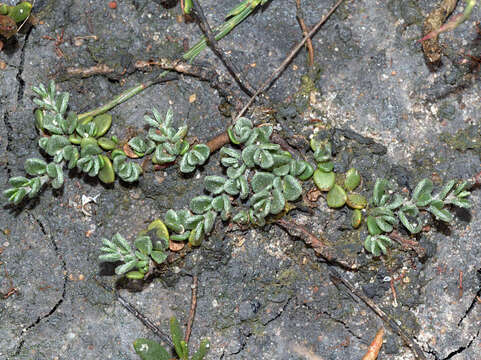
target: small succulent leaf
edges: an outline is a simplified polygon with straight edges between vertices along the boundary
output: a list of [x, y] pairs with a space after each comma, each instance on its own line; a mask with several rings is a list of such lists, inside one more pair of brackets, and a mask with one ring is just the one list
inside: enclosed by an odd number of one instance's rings
[[144, 139], [138, 136], [131, 138], [128, 143], [132, 150], [136, 152], [136, 153], [143, 154], [145, 153], [147, 148]]
[[287, 201], [294, 201], [298, 199], [302, 192], [302, 187], [298, 180], [293, 176], [291, 175], [286, 175], [283, 179], [283, 192], [284, 196]]
[[306, 162], [306, 167], [304, 170], [298, 177], [300, 180], [305, 181], [309, 179], [313, 174], [314, 172], [314, 168], [310, 163]]
[[[365, 240], [364, 245], [365, 249], [370, 253], [371, 253], [376, 256], [379, 256], [380, 254], [379, 250], [377, 248], [376, 250], [376, 245], [374, 240], [373, 242], [373, 236], [369, 235], [368, 235]], [[378, 253], [375, 253], [376, 252]]]
[[180, 327], [180, 325], [176, 318], [174, 316], [170, 318], [170, 334], [172, 338], [172, 343], [174, 344], [175, 352], [176, 352], [178, 357], [182, 358], [184, 357], [184, 353], [182, 347], [180, 343], [183, 340], [184, 336]]
[[288, 164], [284, 164], [286, 165], [282, 165], [273, 169], [273, 174], [279, 177], [284, 176], [288, 174], [290, 170], [290, 165]]
[[258, 193], [264, 190], [265, 189], [270, 189], [272, 186], [275, 177], [272, 173], [264, 172], [256, 172], [253, 177], [251, 181], [252, 191], [253, 189], [254, 193]]
[[54, 189], [58, 189], [61, 187], [62, 187], [64, 180], [64, 176], [62, 168], [57, 164], [55, 164], [56, 170], [56, 177], [53, 179], [51, 184]]
[[215, 195], [217, 195], [223, 192], [224, 190], [224, 185], [227, 179], [225, 177], [221, 176], [212, 175], [210, 176], [206, 176], [204, 180], [204, 186], [207, 191]]
[[165, 145], [161, 144], [157, 146], [155, 150], [153, 162], [156, 163], [164, 164], [165, 163], [169, 163], [175, 161], [176, 157], [175, 155], [171, 155], [164, 151], [164, 146]]
[[203, 195], [204, 196], [199, 196], [192, 199], [190, 203], [190, 207], [191, 211], [195, 214], [203, 214], [208, 211], [212, 208], [212, 203], [213, 199], [212, 197]]
[[175, 234], [171, 235], [170, 239], [173, 241], [175, 241], [179, 242], [187, 240], [189, 237], [191, 232], [190, 231], [186, 231], [181, 234]]
[[324, 172], [318, 169], [314, 171], [313, 178], [314, 182], [319, 189], [319, 190], [323, 191], [327, 191], [331, 190], [335, 183], [335, 173], [333, 172]]
[[291, 159], [289, 168], [290, 167], [289, 171], [291, 176], [297, 177], [304, 171], [306, 167], [306, 163], [302, 161], [298, 161], [294, 159]]
[[180, 171], [183, 173], [190, 173], [194, 171], [195, 170], [195, 166], [190, 165], [188, 161], [189, 156], [190, 152], [186, 152], [181, 159], [180, 164]]
[[191, 232], [188, 240], [190, 245], [195, 246], [200, 246], [204, 237], [204, 233], [203, 228], [204, 230], [204, 224], [203, 222], [199, 222], [196, 226]]
[[446, 209], [439, 209], [433, 206], [430, 206], [426, 209], [438, 220], [440, 220], [444, 222], [451, 222], [453, 219], [453, 215]]
[[227, 133], [229, 138], [231, 142], [231, 143], [237, 145], [241, 143], [237, 140], [236, 136], [233, 131], [232, 127], [230, 127], [227, 129]]
[[346, 201], [347, 205], [353, 209], [362, 209], [366, 207], [368, 202], [366, 198], [362, 195], [355, 193], [351, 193], [347, 195], [347, 199]]
[[167, 258], [167, 254], [165, 252], [157, 250], [153, 250], [150, 255], [153, 260], [158, 264], [162, 264]]
[[254, 162], [263, 169], [267, 169], [273, 166], [274, 162], [273, 158], [270, 152], [266, 150], [263, 150], [258, 148], [254, 154]]
[[273, 153], [271, 153], [273, 157], [274, 162], [273, 167], [276, 168], [281, 166], [290, 164], [292, 160], [292, 156], [289, 152], [285, 151], [277, 151]]
[[90, 155], [97, 155], [103, 153], [102, 149], [98, 146], [96, 141], [94, 142], [85, 144], [85, 145], [81, 147], [80, 156], [82, 158], [86, 157]]
[[362, 221], [362, 212], [358, 209], [354, 209], [351, 219], [351, 224], [354, 229], [356, 229], [361, 225]]
[[76, 166], [80, 156], [79, 152], [76, 146], [70, 145], [69, 145], [63, 148], [63, 158], [68, 161], [67, 165], [68, 169], [72, 169]]
[[465, 181], [458, 185], [454, 191], [454, 195], [457, 196], [467, 188], [468, 183], [469, 182]]
[[[126, 276], [129, 279], [137, 280], [141, 280], [143, 279], [145, 274], [139, 271], [131, 271], [127, 273]], [[136, 265], [139, 267], [140, 267], [140, 263]]]
[[279, 144], [269, 143], [262, 143], [258, 145], [258, 147], [259, 149], [266, 150], [270, 152], [275, 152], [280, 150], [280, 146]]
[[379, 228], [380, 229], [384, 232], [386, 233], [390, 233], [393, 229], [393, 227], [390, 223], [386, 221], [381, 217], [376, 217], [376, 223]]
[[430, 193], [425, 192], [420, 194], [419, 195], [416, 202], [416, 206], [421, 207], [423, 207], [429, 205], [433, 199]]
[[204, 217], [201, 215], [190, 215], [185, 221], [185, 227], [190, 230], [193, 230], [199, 223], [203, 221]]
[[370, 235], [374, 236], [378, 235], [382, 233], [382, 231], [377, 224], [376, 219], [374, 216], [369, 215], [367, 218], [367, 221], [366, 221], [368, 229]]
[[215, 211], [220, 212], [224, 209], [224, 196], [226, 195], [219, 195], [212, 200], [212, 207]]
[[47, 140], [45, 150], [50, 156], [55, 156], [57, 152], [61, 151], [65, 146], [70, 145], [69, 141], [66, 137], [58, 135], [53, 135]]
[[318, 169], [321, 171], [328, 173], [328, 172], [332, 172], [334, 168], [334, 163], [331, 161], [327, 161], [325, 162], [319, 162], [318, 165]]
[[24, 168], [28, 175], [36, 176], [45, 174], [46, 170], [47, 164], [44, 160], [36, 158], [30, 158], [25, 161]]
[[107, 113], [103, 113], [105, 114], [98, 115], [93, 118], [93, 122], [95, 125], [96, 130], [95, 135], [97, 137], [103, 136], [109, 129], [111, 127], [112, 121], [112, 115]]
[[238, 186], [238, 184], [237, 180], [231, 179], [229, 179], [225, 182], [224, 187], [224, 191], [228, 194], [234, 196], [238, 194], [239, 194], [240, 190]]
[[420, 181], [417, 185], [413, 191], [412, 196], [413, 201], [415, 202], [422, 201], [421, 196], [424, 200], [428, 194], [430, 197], [433, 189], [433, 182], [429, 179], [425, 178]]
[[353, 168], [352, 168], [347, 171], [345, 175], [344, 188], [349, 191], [353, 191], [354, 189], [358, 187], [361, 181], [361, 177], [357, 169]]
[[231, 179], [236, 179], [243, 175], [246, 169], [246, 165], [244, 164], [241, 165], [241, 166], [237, 168], [235, 167], [229, 167], [227, 170], [227, 176]]
[[402, 209], [397, 212], [398, 217], [401, 222], [411, 234], [414, 234], [420, 232], [422, 227], [421, 228], [421, 224], [414, 225], [410, 222], [405, 213]]
[[250, 200], [251, 204], [255, 204], [260, 201], [268, 198], [270, 195], [269, 189], [265, 189], [257, 193], [250, 197]]
[[188, 126], [184, 125], [184, 126], [179, 127], [177, 131], [173, 137], [172, 137], [171, 141], [176, 143], [183, 139], [186, 135], [188, 131]]
[[248, 182], [246, 176], [241, 176], [236, 179], [238, 187], [240, 188], [240, 197], [242, 200], [247, 199], [247, 198], [249, 194], [249, 187]]
[[472, 207], [472, 205], [470, 201], [468, 199], [456, 197], [457, 198], [455, 198], [451, 200], [450, 201], [451, 204], [461, 208], [465, 208], [467, 209]]
[[123, 264], [116, 267], [115, 270], [116, 275], [122, 275], [130, 271], [136, 267], [138, 260], [135, 259]]
[[116, 252], [108, 252], [110, 253], [106, 253], [99, 256], [99, 261], [104, 262], [116, 262], [121, 260], [122, 258], [120, 254]]
[[148, 256], [140, 251], [136, 250], [134, 254], [138, 260], [137, 265], [136, 265], [138, 269], [140, 269], [145, 266], [148, 262], [149, 259]]
[[437, 198], [441, 200], [444, 200], [449, 193], [453, 188], [456, 183], [456, 181], [455, 180], [451, 180], [445, 185], [438, 195]]
[[135, 340], [133, 345], [136, 352], [142, 360], [167, 360], [171, 359], [170, 354], [158, 343], [152, 340], [141, 338]]
[[[269, 143], [270, 139], [270, 137], [273, 131], [273, 127], [271, 126], [262, 126], [257, 128], [254, 130], [258, 133], [257, 140], [261, 143], [265, 143], [265, 144]], [[273, 150], [278, 149], [281, 147], [277, 144], [268, 144], [270, 145], [274, 145]]]
[[200, 343], [198, 351], [192, 356], [191, 360], [203, 360], [204, 358], [207, 354], [209, 350], [210, 344], [208, 340], [206, 339], [205, 339], [200, 342]]
[[223, 146], [220, 152], [220, 153], [222, 157], [229, 157], [237, 160], [241, 159], [241, 154], [239, 151], [229, 147]]
[[208, 158], [210, 154], [210, 149], [207, 145], [203, 144], [197, 144], [196, 146], [195, 144], [192, 150], [201, 155], [199, 157], [200, 161], [200, 165], [204, 164], [205, 162]]
[[36, 178], [31, 179], [30, 184], [30, 192], [28, 193], [28, 197], [31, 198], [35, 197], [39, 192], [42, 185], [41, 181], [39, 177], [34, 177]]
[[204, 232], [205, 234], [209, 234], [212, 230], [215, 222], [216, 216], [217, 218], [217, 213], [213, 211], [210, 211], [204, 215]]
[[284, 209], [285, 203], [285, 199], [283, 194], [281, 190], [276, 188], [275, 187], [272, 191], [272, 199], [270, 213], [274, 215], [278, 214]]
[[132, 251], [129, 243], [118, 233], [117, 233], [113, 236], [112, 240], [114, 244], [118, 247], [123, 254], [131, 253]]
[[403, 199], [399, 194], [395, 194], [394, 200], [390, 203], [385, 206], [386, 208], [390, 210], [394, 210], [398, 208], [402, 205], [403, 201]]
[[61, 127], [64, 134], [69, 135], [73, 134], [75, 130], [78, 125], [78, 119], [77, 114], [73, 112], [69, 112], [66, 117], [64, 121], [61, 122]]
[[240, 224], [248, 224], [249, 222], [249, 216], [247, 211], [243, 209], [244, 210], [239, 211], [232, 219], [233, 222]]
[[104, 165], [98, 173], [99, 178], [103, 183], [108, 184], [113, 183], [115, 180], [115, 173], [111, 162], [109, 158], [104, 155], [99, 155], [103, 158]]
[[231, 157], [224, 157], [222, 158], [221, 159], [221, 164], [225, 167], [230, 167], [239, 165], [239, 160], [236, 159]]
[[381, 206], [381, 199], [384, 194], [388, 184], [387, 180], [383, 179], [377, 179], [373, 190], [373, 204], [376, 206]]
[[347, 200], [347, 196], [343, 188], [336, 184], [334, 184], [334, 185], [328, 193], [326, 198], [328, 206], [332, 208], [338, 208], [343, 207]]
[[160, 143], [164, 143], [169, 140], [168, 139], [165, 135], [161, 134], [160, 131], [153, 128], [150, 128], [148, 132], [148, 138], [155, 142]]
[[400, 210], [410, 216], [416, 217], [419, 213], [419, 210], [416, 205], [410, 204], [406, 204], [400, 208]]
[[242, 159], [244, 163], [247, 167], [251, 168], [255, 166], [254, 156], [257, 150], [257, 146], [255, 145], [250, 145], [246, 147], [245, 147], [242, 152]]
[[4, 195], [8, 196], [8, 201], [16, 205], [20, 203], [28, 193], [27, 189], [23, 187], [19, 188], [8, 189], [4, 191]]
[[149, 236], [140, 236], [135, 240], [134, 244], [137, 249], [143, 254], [146, 255], [150, 255], [152, 251], [152, 242]]
[[160, 129], [160, 125], [158, 121], [154, 119], [147, 115], [144, 116], [144, 121], [149, 125], [154, 128], [156, 128]]

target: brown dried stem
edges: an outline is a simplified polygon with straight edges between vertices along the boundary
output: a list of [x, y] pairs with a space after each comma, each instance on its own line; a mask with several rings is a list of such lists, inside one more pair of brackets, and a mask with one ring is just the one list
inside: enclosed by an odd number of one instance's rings
[[269, 87], [272, 82], [278, 77], [289, 64], [302, 47], [317, 31], [327, 20], [337, 8], [344, 0], [338, 0], [336, 3], [328, 12], [313, 28], [296, 46], [289, 54], [286, 58], [280, 65], [272, 74], [258, 89], [238, 114], [235, 119], [236, 120], [243, 115], [252, 104], [258, 95], [259, 95]]
[[[296, 16], [300, 26], [303, 32], [303, 37], [307, 36], [308, 32], [309, 32], [307, 27], [303, 18], [301, 4], [301, 0], [296, 0]], [[314, 64], [314, 51], [311, 38], [308, 38], [306, 42], [306, 46], [308, 51], [309, 61], [309, 67], [312, 67]]]
[[330, 263], [338, 265], [346, 269], [350, 270], [354, 270], [358, 269], [359, 265], [357, 263], [348, 261], [343, 259], [339, 259], [335, 254], [332, 247], [326, 244], [326, 240], [322, 238], [318, 238], [311, 233], [304, 227], [293, 220], [289, 219], [278, 219], [275, 223], [283, 228], [286, 232], [292, 236], [297, 237], [303, 240], [305, 244], [311, 246], [317, 254], [318, 254]]
[[192, 284], [191, 289], [192, 287], [191, 304], [190, 311], [187, 324], [184, 341], [188, 344], [191, 333], [192, 327], [192, 325], [194, 320], [197, 302], [198, 275], [193, 275]]

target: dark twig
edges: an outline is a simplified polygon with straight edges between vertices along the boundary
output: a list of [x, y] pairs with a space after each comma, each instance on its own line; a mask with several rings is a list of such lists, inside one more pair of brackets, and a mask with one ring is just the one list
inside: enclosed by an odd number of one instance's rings
[[101, 286], [106, 292], [112, 293], [119, 303], [127, 310], [131, 313], [155, 334], [167, 344], [172, 347], [174, 346], [168, 335], [160, 329], [149, 319], [138, 310], [125, 299], [116, 291], [95, 278], [95, 280], [99, 286]]
[[241, 80], [241, 74], [236, 65], [232, 61], [228, 55], [220, 48], [213, 32], [205, 16], [202, 8], [199, 1], [193, 1], [193, 5], [194, 13], [198, 21], [199, 26], [206, 36], [208, 40], [208, 44], [216, 55], [223, 63], [226, 67], [229, 72], [241, 88], [248, 96], [252, 96], [254, 90], [246, 80]]
[[403, 248], [403, 249], [415, 251], [419, 258], [424, 258], [426, 254], [425, 249], [416, 241], [404, 237], [399, 233], [400, 232], [394, 231], [389, 234], [390, 238], [400, 244]]
[[272, 74], [258, 89], [253, 95], [247, 103], [238, 114], [235, 119], [236, 120], [243, 115], [252, 104], [257, 96], [260, 94], [279, 76], [292, 60], [308, 39], [310, 39], [317, 31], [327, 20], [337, 8], [344, 0], [338, 0], [337, 2], [329, 11], [313, 28], [296, 46], [289, 54], [286, 58], [281, 64]]
[[413, 352], [416, 358], [416, 359], [427, 360], [423, 353], [421, 349], [409, 336], [401, 327], [382, 310], [379, 307], [376, 303], [369, 298], [363, 294], [362, 290], [356, 289], [350, 282], [346, 280], [334, 269], [331, 266], [329, 269], [331, 279], [335, 284], [340, 282], [354, 295], [360, 299], [373, 311], [383, 320], [385, 324], [391, 328], [395, 333], [401, 337], [406, 344]]
[[194, 320], [197, 303], [197, 295], [198, 281], [198, 277], [197, 275], [193, 275], [192, 284], [191, 289], [192, 287], [191, 304], [190, 311], [186, 329], [184, 341], [188, 344], [191, 333], [192, 327], [192, 325]]
[[[303, 36], [307, 36], [308, 32], [309, 32], [303, 18], [303, 14], [301, 6], [301, 0], [296, 0], [296, 16], [302, 31], [303, 31]], [[309, 60], [309, 67], [312, 67], [314, 64], [314, 51], [311, 38], [308, 38], [306, 42], [306, 46], [308, 50]]]
[[356, 262], [352, 263], [348, 261], [339, 258], [334, 254], [331, 246], [327, 245], [325, 239], [316, 237], [305, 228], [292, 220], [278, 219], [275, 223], [279, 225], [291, 235], [299, 238], [303, 240], [306, 245], [310, 245], [314, 250], [318, 254], [330, 263], [338, 265], [345, 269], [352, 270], [356, 270], [359, 266]]

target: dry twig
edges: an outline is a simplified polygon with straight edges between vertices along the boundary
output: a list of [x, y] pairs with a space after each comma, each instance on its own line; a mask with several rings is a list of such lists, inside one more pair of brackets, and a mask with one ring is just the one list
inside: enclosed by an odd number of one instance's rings
[[378, 356], [380, 350], [382, 346], [383, 340], [384, 330], [382, 327], [376, 334], [374, 339], [370, 345], [367, 352], [366, 353], [363, 357], [362, 360], [376, 360]]
[[[301, 0], [296, 0], [296, 16], [300, 26], [303, 32], [303, 36], [306, 37], [309, 31], [304, 21], [302, 11], [301, 4]], [[306, 46], [308, 50], [309, 62], [309, 67], [312, 67], [314, 64], [314, 51], [311, 38], [308, 38], [306, 42]]]
[[402, 338], [405, 343], [413, 352], [417, 360], [426, 360], [422, 350], [396, 322], [392, 319], [382, 310], [379, 307], [375, 302], [363, 294], [362, 290], [356, 289], [350, 282], [346, 280], [334, 269], [331, 266], [329, 269], [331, 280], [335, 283], [341, 283], [348, 289], [350, 293], [354, 295], [360, 299], [375, 313], [383, 320], [385, 324], [391, 328], [394, 332]]
[[279, 76], [292, 60], [308, 39], [310, 39], [317, 31], [327, 20], [337, 8], [344, 0], [338, 0], [336, 3], [329, 11], [313, 28], [296, 46], [289, 54], [286, 58], [281, 64], [272, 74], [258, 89], [253, 95], [247, 103], [237, 115], [234, 121], [243, 115], [252, 104], [257, 96], [267, 89], [275, 79]]
[[223, 63], [226, 67], [228, 71], [241, 88], [248, 96], [252, 96], [253, 90], [249, 83], [244, 79], [243, 81], [241, 78], [241, 74], [236, 65], [232, 61], [228, 55], [220, 48], [213, 32], [204, 14], [202, 7], [198, 1], [193, 1], [194, 13], [198, 21], [199, 26], [206, 36], [208, 40], [208, 44], [216, 55]]
[[321, 238], [320, 239], [315, 236], [302, 226], [291, 220], [282, 219], [278, 219], [275, 223], [279, 225], [291, 235], [299, 238], [303, 240], [306, 245], [310, 245], [314, 250], [318, 254], [330, 263], [338, 265], [346, 269], [351, 270], [355, 270], [359, 267], [357, 263], [348, 261], [343, 259], [339, 259], [333, 251], [333, 248], [327, 245], [325, 240]]
[[188, 344], [191, 333], [192, 327], [192, 325], [194, 320], [197, 302], [198, 275], [193, 275], [192, 284], [191, 289], [192, 287], [191, 304], [190, 311], [187, 324], [184, 341]]

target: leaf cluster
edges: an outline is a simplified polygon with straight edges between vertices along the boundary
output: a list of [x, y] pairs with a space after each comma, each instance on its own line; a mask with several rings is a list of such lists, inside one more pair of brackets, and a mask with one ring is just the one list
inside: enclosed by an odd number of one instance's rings
[[69, 93], [65, 92], [58, 93], [55, 84], [52, 80], [46, 88], [43, 84], [32, 88], [37, 96], [33, 101], [39, 107], [34, 111], [35, 125], [42, 135], [37, 144], [52, 161], [47, 164], [43, 159], [29, 158], [25, 161], [24, 168], [29, 178], [20, 176], [9, 179], [9, 183], [12, 187], [4, 191], [4, 195], [10, 203], [18, 204], [26, 197], [31, 198], [37, 195], [42, 187], [49, 182], [54, 189], [62, 188], [64, 180], [64, 169], [76, 169], [92, 177], [96, 176], [104, 183], [113, 183], [116, 175], [126, 182], [135, 182], [143, 171], [139, 165], [128, 160], [125, 154], [119, 147], [118, 140], [114, 137], [109, 138], [104, 136], [110, 128], [112, 123], [112, 117], [108, 114], [104, 114], [79, 120], [77, 114], [68, 110]]
[[169, 245], [168, 238], [168, 232], [161, 220], [154, 220], [146, 230], [140, 233], [134, 243], [134, 248], [118, 233], [113, 236], [111, 241], [105, 238], [102, 239], [103, 246], [101, 250], [103, 254], [99, 256], [99, 261], [112, 262], [123, 262], [115, 268], [115, 273], [118, 275], [126, 274], [127, 277], [133, 279], [143, 279], [146, 274], [155, 266], [164, 262], [167, 257], [166, 251]]
[[388, 181], [384, 179], [378, 179], [374, 186], [372, 200], [371, 199], [372, 206], [366, 221], [369, 234], [366, 238], [364, 244], [365, 248], [378, 257], [381, 253], [386, 254], [387, 246], [391, 244], [391, 239], [385, 235], [393, 231], [395, 227], [402, 225], [410, 234], [416, 234], [421, 231], [423, 224], [420, 216], [422, 211], [428, 212], [437, 220], [445, 222], [451, 222], [454, 218], [452, 214], [449, 210], [449, 206], [455, 206], [463, 208], [470, 208], [471, 204], [467, 198], [471, 194], [467, 189], [467, 181], [457, 184], [455, 180], [450, 181], [435, 195], [433, 195], [433, 182], [428, 179], [422, 179], [417, 185], [413, 191], [410, 198], [405, 197], [397, 193], [390, 192], [390, 185]]
[[[181, 360], [202, 360], [206, 356], [209, 349], [209, 342], [206, 338], [200, 342], [199, 349], [189, 358], [189, 351], [187, 343], [183, 340], [184, 337], [178, 321], [174, 316], [170, 320], [170, 331], [172, 340], [177, 357]], [[143, 360], [168, 360], [173, 359], [165, 348], [155, 341], [143, 338], [137, 338], [134, 343], [134, 348], [136, 352], [141, 358]]]

